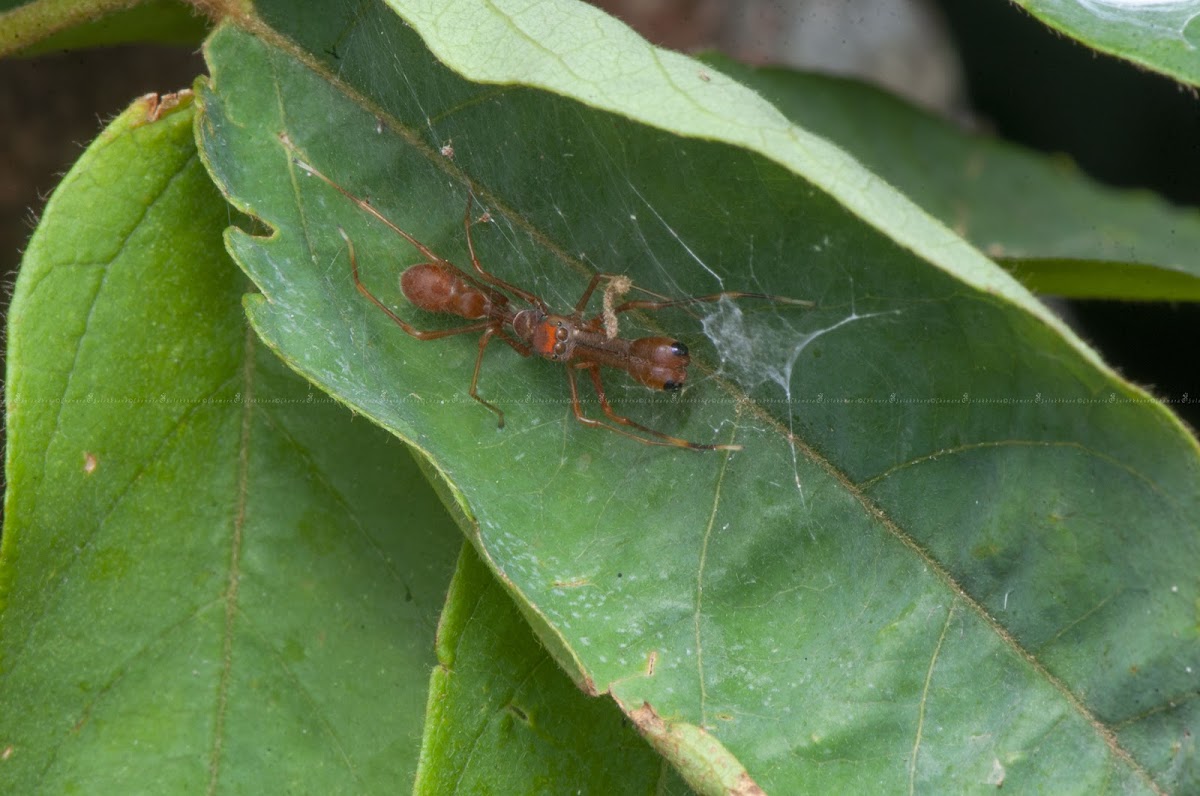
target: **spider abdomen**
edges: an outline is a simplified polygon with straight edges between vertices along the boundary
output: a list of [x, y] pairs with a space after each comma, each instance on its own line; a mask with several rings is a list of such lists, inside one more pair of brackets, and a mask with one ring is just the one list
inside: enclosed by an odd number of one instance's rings
[[449, 313], [468, 319], [480, 319], [488, 316], [491, 302], [488, 296], [453, 272], [435, 263], [421, 263], [410, 267], [403, 272], [400, 279], [401, 290], [408, 301], [419, 308], [431, 312]]

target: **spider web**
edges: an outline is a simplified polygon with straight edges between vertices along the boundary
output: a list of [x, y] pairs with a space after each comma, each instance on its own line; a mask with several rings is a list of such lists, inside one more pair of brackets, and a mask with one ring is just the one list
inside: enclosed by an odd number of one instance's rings
[[[379, 65], [371, 94], [398, 97], [418, 122], [409, 129], [429, 152], [436, 152], [476, 186], [479, 218], [485, 211], [491, 223], [474, 225], [473, 237], [484, 267], [504, 280], [541, 296], [553, 311], [570, 312], [592, 272], [630, 275], [637, 288], [670, 299], [729, 291], [752, 292], [812, 303], [811, 308], [769, 299], [741, 299], [619, 316], [622, 336], [664, 335], [680, 339], [692, 350], [693, 364], [684, 393], [676, 397], [650, 392], [622, 374], [605, 371], [605, 388], [617, 411], [651, 427], [676, 435], [679, 404], [694, 401], [721, 406], [707, 430], [691, 428], [684, 435], [699, 442], [727, 441], [731, 424], [764, 428], [760, 417], [738, 411], [746, 395], [792, 438], [792, 480], [802, 506], [805, 498], [796, 441], [797, 421], [810, 401], [851, 397], [826, 395], [797, 376], [820, 342], [828, 343], [865, 324], [886, 327], [884, 304], [856, 295], [853, 247], [801, 220], [779, 238], [769, 218], [752, 230], [744, 222], [751, 213], [728, 197], [769, 196], [779, 176], [751, 158], [734, 192], [712, 183], [700, 161], [704, 144], [680, 140], [612, 118], [565, 100], [556, 100], [562, 126], [579, 137], [550, 140], [529, 129], [488, 139], [463, 134], [458, 118], [471, 107], [453, 97], [457, 79], [442, 83], [415, 74], [402, 56], [413, 45], [364, 17], [355, 17], [354, 29], [372, 29], [372, 37], [346, 34], [338, 48], [370, 47], [369, 60]], [[454, 237], [432, 248], [468, 270], [456, 202], [462, 202], [463, 184], [446, 177], [447, 200], [428, 212], [440, 216]], [[505, 375], [552, 371], [542, 363], [512, 364], [513, 352], [490, 349], [484, 362], [479, 391], [491, 396]], [[561, 375], [529, 400], [559, 402], [564, 417], [570, 417], [569, 394]], [[590, 417], [598, 412], [591, 386], [580, 379], [581, 398]], [[506, 190], [503, 180], [485, 172], [536, 185], [536, 193]], [[497, 107], [520, 89], [494, 89]], [[391, 267], [394, 273], [420, 258], [413, 252]], [[391, 123], [380, 118], [374, 133], [385, 136]], [[464, 400], [465, 386], [458, 395], [436, 396], [440, 400]], [[599, 290], [586, 317], [599, 313]], [[657, 157], [649, 168], [641, 151], [648, 149]], [[818, 271], [827, 277], [811, 281], [802, 275]], [[734, 394], [717, 384], [733, 383]], [[572, 175], [576, 163], [587, 173]]]
[[[670, 334], [687, 343], [695, 359], [684, 400], [696, 396], [710, 405], [689, 416], [670, 397], [648, 392], [616, 373], [607, 383], [617, 409], [650, 426], [705, 442], [753, 432], [790, 439], [792, 490], [779, 490], [782, 504], [761, 550], [740, 548], [736, 557], [719, 555], [718, 546], [753, 542], [735, 526], [741, 519], [712, 508], [699, 522], [695, 500], [671, 505], [677, 492], [706, 497], [707, 484], [686, 484], [686, 454], [678, 454], [660, 471], [626, 470], [610, 484], [590, 481], [581, 464], [597, 448], [571, 419], [560, 367], [521, 359], [499, 346], [484, 363], [486, 397], [527, 389], [557, 396], [557, 421], [565, 431], [557, 465], [537, 468], [536, 489], [504, 502], [501, 525], [484, 516], [479, 523], [513, 582], [542, 599], [538, 608], [561, 631], [577, 621], [577, 650], [589, 645], [588, 632], [611, 625], [629, 658], [587, 657], [590, 672], [601, 685], [638, 677], [639, 658], [652, 643], [660, 671], [687, 670], [668, 686], [698, 684], [699, 722], [706, 723], [705, 689], [719, 683], [706, 675], [701, 651], [721, 649], [721, 633], [739, 633], [745, 602], [721, 617], [702, 599], [705, 583], [754, 586], [752, 564], [765, 562], [803, 526], [813, 541], [808, 552], [826, 551], [832, 564], [822, 572], [775, 572], [761, 605], [781, 601], [750, 639], [752, 666], [725, 669], [726, 677], [776, 692], [775, 671], [817, 671], [813, 662], [782, 661], [775, 635], [777, 616], [799, 616], [800, 596], [820, 595], [839, 573], [862, 572], [864, 577], [842, 578], [846, 606], [883, 611], [873, 594], [893, 577], [847, 567], [861, 559], [921, 583], [931, 559], [897, 554], [888, 533], [861, 532], [852, 551], [804, 522], [823, 507], [806, 496], [807, 450], [823, 453], [804, 423], [815, 401], [881, 400], [881, 395], [851, 395], [857, 384], [875, 391], [926, 351], [952, 352], [953, 345], [913, 349], [923, 325], [937, 322], [899, 308], [940, 301], [956, 289], [925, 269], [886, 268], [908, 255], [862, 231], [863, 224], [763, 158], [642, 127], [571, 102], [515, 96], [527, 90], [496, 86], [464, 99], [451, 80], [421, 79], [400, 62], [414, 42], [385, 28], [370, 54], [375, 93], [400, 92], [410, 120], [396, 125], [452, 165], [435, 174], [444, 196], [422, 193], [405, 198], [443, 229], [437, 242], [417, 235], [456, 263], [464, 264], [461, 221], [464, 182], [470, 179], [493, 222], [478, 229], [476, 246], [491, 273], [542, 296], [551, 307], [570, 310], [593, 272], [627, 273], [642, 288], [670, 297], [702, 295], [729, 289], [810, 301], [811, 307], [770, 300], [740, 300], [622, 316], [624, 335]], [[528, 448], [480, 445], [484, 463], [473, 487], [493, 489]], [[988, 345], [986, 338], [960, 334], [988, 302], [967, 300], [936, 334], [965, 350]], [[474, 346], [460, 339], [434, 343], [466, 364], [434, 363], [464, 373], [439, 399], [462, 399]], [[753, 522], [755, 511], [777, 508], [752, 501], [750, 480], [742, 470], [744, 495], [719, 495]], [[616, 573], [603, 587], [590, 580], [635, 547], [644, 568]], [[569, 510], [575, 524], [549, 545], [549, 504]], [[483, 105], [496, 117], [489, 129], [464, 135], [461, 118]], [[652, 511], [676, 524], [671, 538], [639, 533]], [[924, 450], [939, 450], [944, 414], [928, 414]], [[931, 608], [959, 595], [932, 581], [918, 598]], [[411, 253], [375, 266], [372, 284], [418, 258]], [[907, 462], [903, 440], [883, 439], [881, 458]], [[574, 493], [542, 486], [573, 465]], [[672, 564], [695, 541], [695, 576]], [[503, 115], [522, 102], [542, 114], [513, 121]], [[367, 169], [354, 176], [357, 189], [387, 180]], [[645, 505], [623, 505], [622, 475]], [[964, 354], [939, 371], [964, 371], [971, 358]], [[877, 422], [853, 430], [858, 439], [887, 428]], [[783, 716], [765, 701], [759, 707], [772, 722]], [[784, 451], [770, 460], [783, 481]], [[832, 595], [813, 616], [832, 616]], [[872, 262], [873, 254], [887, 250], [896, 262]], [[706, 469], [721, 469], [742, 454], [732, 454]], [[344, 254], [325, 267], [345, 270]], [[578, 495], [588, 501], [588, 514], [580, 517]], [[1004, 319], [992, 318], [992, 328], [1005, 332]], [[507, 438], [528, 431], [513, 423]], [[767, 480], [777, 474], [755, 460]], [[813, 642], [807, 655], [831, 647]], [[709, 651], [709, 673], [720, 666]], [[389, 134], [386, 118], [374, 134]], [[628, 442], [635, 456], [651, 454]], [[841, 419], [826, 411], [830, 427]], [[863, 554], [869, 542], [880, 554]], [[961, 547], [957, 535], [945, 549]], [[891, 621], [880, 612], [870, 622]]]

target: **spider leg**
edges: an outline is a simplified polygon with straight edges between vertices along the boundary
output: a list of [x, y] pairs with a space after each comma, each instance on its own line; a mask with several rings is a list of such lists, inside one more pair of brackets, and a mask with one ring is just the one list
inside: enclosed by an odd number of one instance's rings
[[413, 246], [432, 262], [441, 263], [446, 262], [426, 246], [391, 221], [378, 210], [367, 200], [352, 193], [318, 170], [300, 158], [298, 152], [288, 139], [281, 137], [281, 141], [293, 154], [293, 163], [306, 173], [318, 178], [336, 190], [360, 208], [387, 226]]
[[734, 291], [727, 291], [709, 295], [668, 300], [635, 300], [624, 302], [614, 309], [614, 315], [634, 309], [655, 310], [700, 303], [710, 303], [719, 301], [723, 299], [760, 299], [800, 306], [812, 306], [813, 302], [809, 301], [765, 294]]
[[486, 271], [476, 255], [471, 232], [471, 211], [473, 199], [473, 194], [468, 190], [466, 209], [464, 216], [464, 224], [469, 254], [475, 270], [488, 283], [521, 298], [528, 303], [544, 310], [546, 309], [545, 303], [536, 295], [505, 281]]
[[[292, 162], [308, 175], [316, 177], [340, 193], [350, 201], [400, 236], [419, 251], [428, 261], [461, 275], [469, 282], [482, 289], [491, 290], [485, 286], [480, 285], [474, 277], [438, 255], [410, 234], [394, 223], [373, 206], [368, 199], [357, 196], [299, 157], [299, 152], [285, 135], [281, 135], [280, 139], [283, 144], [293, 155]], [[492, 278], [487, 281], [495, 282], [500, 281], [501, 286], [511, 288], [507, 283]], [[524, 298], [523, 291], [516, 292]], [[491, 277], [485, 273], [484, 277]]]
[[401, 318], [372, 293], [360, 279], [355, 250], [352, 242], [343, 229], [338, 227], [339, 233], [347, 244], [353, 280], [357, 289], [396, 324], [412, 337], [421, 340], [431, 340], [488, 329], [493, 323], [492, 319], [449, 329], [439, 330], [420, 330]]
[[705, 450], [741, 450], [743, 446], [727, 444], [699, 444], [680, 439], [650, 428], [628, 418], [617, 414], [608, 402], [602, 382], [599, 365], [593, 365], [587, 366], [602, 409], [608, 418], [618, 423], [632, 427], [665, 440], [669, 445]]
[[571, 395], [572, 409], [577, 420], [586, 426], [606, 429], [648, 445], [683, 448], [697, 450], [742, 450], [740, 445], [708, 445], [689, 442], [648, 428], [615, 413], [608, 404], [599, 379], [598, 366], [592, 365], [580, 365], [588, 368], [592, 373], [593, 382], [596, 386], [602, 408], [607, 416], [615, 422], [635, 428], [654, 436], [649, 438], [632, 433], [621, 428], [584, 415], [579, 399], [575, 372], [576, 368], [567, 368], [568, 379]]
[[531, 346], [523, 341], [513, 338], [511, 334], [502, 328], [496, 328], [497, 338], [511, 347], [519, 354], [524, 357], [528, 357], [532, 355], [533, 351]]
[[477, 386], [485, 349], [497, 331], [495, 326], [491, 326], [484, 331], [479, 340], [478, 353], [469, 390], [469, 395], [484, 406], [496, 414], [498, 418], [498, 428], [502, 429], [504, 425], [504, 414], [502, 410], [478, 395]]
[[593, 275], [588, 285], [585, 289], [577, 303], [575, 310], [575, 315], [582, 315], [591, 297], [601, 282], [606, 280], [610, 281], [620, 279], [629, 279], [623, 275], [614, 273], [601, 272]]

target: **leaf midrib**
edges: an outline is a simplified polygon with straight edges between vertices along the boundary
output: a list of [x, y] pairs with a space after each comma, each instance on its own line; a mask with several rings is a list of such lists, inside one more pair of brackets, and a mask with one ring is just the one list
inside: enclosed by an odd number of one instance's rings
[[244, 335], [242, 376], [243, 386], [242, 422], [238, 450], [237, 494], [230, 546], [229, 573], [224, 601], [225, 605], [222, 650], [212, 745], [209, 762], [210, 778], [206, 792], [212, 796], [218, 789], [230, 684], [232, 677], [233, 627], [236, 616], [240, 573], [240, 558], [248, 494], [250, 440], [254, 407], [255, 375], [255, 333], [247, 322]]
[[[1095, 731], [1114, 755], [1132, 769], [1157, 793], [1167, 793], [1119, 742], [1114, 731], [1098, 718], [1066, 683], [1055, 675], [987, 610], [981, 601], [969, 593], [937, 558], [860, 490], [842, 470], [802, 440], [735, 384], [714, 374], [712, 380], [787, 443], [830, 476], [860, 504], [867, 515], [920, 559], [939, 579], [989, 626], [1000, 640], [1030, 666], [1034, 672], [1061, 694], [1067, 702]], [[575, 271], [582, 277], [590, 277], [594, 272], [570, 255], [525, 218], [489, 192], [477, 190], [463, 171], [437, 153], [399, 120], [329, 71], [325, 65], [295, 43], [256, 18], [249, 25], [245, 19], [237, 21], [249, 33], [291, 56], [365, 111], [374, 116], [439, 169], [458, 181], [469, 184], [478, 196], [485, 199], [559, 262]], [[428, 458], [440, 474], [447, 472], [432, 452], [369, 411], [362, 412]], [[516, 583], [506, 578], [509, 589], [518, 594], [535, 611], [536, 606]], [[467, 535], [480, 539], [478, 521], [472, 521]], [[1136, 388], [1118, 381], [1123, 391], [1142, 392]], [[592, 673], [581, 668], [580, 679], [592, 680]], [[1022, 306], [1010, 302], [1013, 311], [1027, 312]], [[1108, 379], [1117, 378], [1102, 368], [1099, 372]], [[546, 625], [567, 641], [547, 619]], [[492, 557], [485, 553], [484, 558], [495, 567]], [[599, 690], [607, 692], [611, 684]], [[584, 662], [574, 655], [581, 667]]]

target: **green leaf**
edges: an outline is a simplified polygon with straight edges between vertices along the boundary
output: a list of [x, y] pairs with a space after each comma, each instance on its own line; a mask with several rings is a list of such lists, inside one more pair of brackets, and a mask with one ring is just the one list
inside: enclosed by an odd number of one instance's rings
[[139, 99], [92, 144], [55, 193], [25, 256], [9, 318], [6, 516], [0, 562], [0, 791], [7, 793], [187, 793], [300, 789], [309, 792], [383, 792], [414, 776], [437, 610], [460, 540], [403, 446], [310, 389], [274, 359], [247, 328], [239, 298], [248, 285], [220, 247], [220, 233], [231, 217], [196, 156], [190, 95], [178, 105], [150, 121], [158, 107]]
[[1200, 61], [1195, 54], [1200, 41], [1200, 2], [1196, 0], [1167, 0], [1163, 2], [1148, 2], [1142, 0], [1014, 0], [1018, 5], [1050, 27], [1099, 51], [1122, 58], [1185, 83], [1200, 87]]
[[414, 792], [422, 794], [530, 793], [662, 794], [691, 792], [637, 734], [611, 702], [589, 698], [580, 692], [539, 644], [512, 601], [468, 545], [460, 559], [437, 633], [439, 665], [432, 675], [421, 763]]
[[[414, 445], [437, 474], [482, 558], [501, 578], [550, 652], [588, 692], [608, 693], [697, 790], [789, 793], [900, 790], [1188, 791], [1198, 785], [1195, 753], [1200, 549], [1197, 444], [1168, 410], [1119, 378], [1005, 274], [841, 151], [784, 121], [772, 108], [710, 68], [650, 47], [598, 12], [570, 3], [509, 4], [441, 4], [437, 18], [406, 8], [404, 24], [380, 6], [358, 5], [336, 18], [263, 9], [264, 19], [287, 34], [220, 29], [206, 47], [213, 75], [198, 128], [205, 162], [231, 200], [276, 231], [268, 238], [230, 232], [229, 248], [264, 293], [247, 307], [258, 333], [304, 376]], [[507, 427], [466, 395], [477, 350], [474, 336], [415, 341], [354, 288], [343, 231], [354, 244], [367, 287], [409, 322], [427, 330], [454, 325], [406, 304], [395, 276], [423, 257], [371, 216], [295, 162], [295, 157], [326, 174], [447, 259], [467, 264], [462, 218], [469, 185], [494, 222], [473, 226], [475, 249], [490, 272], [569, 310], [595, 271], [620, 271], [652, 291], [677, 297], [729, 288], [813, 300], [815, 307], [749, 300], [624, 317], [621, 333], [678, 336], [694, 353], [689, 388], [677, 402], [608, 372], [606, 382], [617, 409], [642, 424], [693, 441], [743, 444], [739, 453], [654, 448], [574, 421], [562, 367], [497, 346], [483, 358], [479, 394], [505, 411]], [[424, 44], [480, 82], [472, 83], [432, 60]], [[583, 409], [600, 415], [589, 389]]]
[[1001, 263], [1031, 290], [1074, 298], [1098, 298], [1200, 301], [1200, 264], [1194, 255], [1200, 248], [1200, 216], [1194, 208], [1177, 208], [1148, 191], [1114, 191], [1088, 178], [1067, 162], [1031, 152], [997, 139], [965, 133], [941, 119], [870, 86], [848, 80], [781, 69], [754, 69], [720, 56], [706, 56], [705, 61], [760, 92], [793, 121], [836, 142], [930, 213]]
[[131, 3], [127, 0], [35, 0], [0, 10], [0, 28], [6, 32], [0, 40], [0, 57], [18, 53], [25, 56], [74, 49], [140, 42], [194, 46], [201, 41], [207, 30], [206, 20], [192, 6], [176, 0], [143, 0]]

